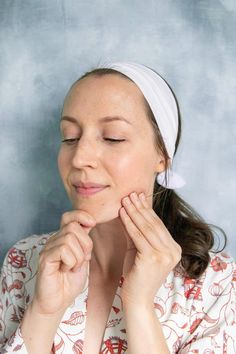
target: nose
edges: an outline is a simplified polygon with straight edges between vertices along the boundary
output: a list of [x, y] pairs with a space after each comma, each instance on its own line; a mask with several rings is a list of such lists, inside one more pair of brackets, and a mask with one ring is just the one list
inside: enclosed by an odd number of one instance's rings
[[82, 168], [88, 166], [95, 168], [96, 168], [98, 164], [97, 161], [97, 155], [95, 147], [93, 145], [90, 140], [84, 137], [83, 138], [81, 137], [77, 143], [72, 160], [72, 166], [78, 169], [78, 168]]

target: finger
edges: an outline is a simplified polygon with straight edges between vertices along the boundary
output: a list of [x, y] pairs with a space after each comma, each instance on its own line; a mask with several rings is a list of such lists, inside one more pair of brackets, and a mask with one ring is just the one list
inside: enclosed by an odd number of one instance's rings
[[141, 194], [138, 195], [138, 194], [134, 192], [130, 194], [130, 198], [135, 207], [139, 210], [148, 222], [153, 223], [157, 220], [161, 220], [156, 214], [153, 209], [149, 206], [145, 199], [141, 198]]
[[138, 197], [140, 201], [144, 208], [148, 210], [150, 215], [152, 215], [154, 219], [160, 219], [158, 220], [162, 221], [153, 209], [148, 203], [147, 198], [152, 196], [150, 195], [151, 196], [146, 196], [143, 192], [139, 194]]
[[64, 244], [69, 246], [72, 251], [77, 259], [78, 260], [82, 260], [86, 259], [87, 260], [91, 259], [91, 252], [85, 252], [77, 238], [75, 234], [71, 233], [69, 233], [64, 236], [65, 237], [58, 237], [60, 238], [53, 240], [55, 241], [51, 243], [46, 246], [45, 245], [45, 250], [49, 251], [49, 250], [54, 248], [55, 247], [62, 247]]
[[[158, 219], [154, 220], [152, 216], [148, 216], [149, 210], [145, 209], [138, 204], [134, 205], [133, 201], [128, 196], [122, 200], [122, 204], [123, 204], [127, 213], [131, 219], [138, 229], [143, 235], [150, 244], [150, 245], [156, 249], [160, 249], [163, 245], [167, 243], [167, 240], [164, 240], [167, 229], [163, 230], [161, 223]], [[163, 234], [164, 236], [159, 237]]]
[[58, 245], [64, 242], [64, 238], [67, 237], [67, 234], [74, 234], [82, 248], [85, 254], [91, 254], [93, 246], [93, 242], [86, 232], [84, 231], [83, 227], [76, 222], [72, 222], [69, 224], [64, 226], [61, 231], [56, 234], [55, 234], [49, 238], [45, 245], [46, 250], [48, 248], [54, 247], [54, 245]]
[[132, 220], [126, 211], [124, 207], [123, 206], [120, 210], [120, 216], [128, 233], [130, 237], [134, 243], [138, 251], [142, 253], [143, 252], [147, 253], [150, 252], [150, 248], [151, 246], [144, 237], [142, 233], [140, 231], [134, 224]]
[[[154, 221], [157, 222], [157, 226], [160, 230], [160, 232], [158, 232], [159, 237], [163, 240], [163, 243], [165, 243], [165, 241], [169, 243], [171, 241], [177, 249], [179, 252], [179, 249], [181, 249], [180, 245], [177, 243], [169, 232], [165, 225], [161, 219], [152, 208], [151, 209], [147, 201], [145, 194], [143, 192], [138, 195], [140, 201], [143, 205], [148, 211], [148, 215], [150, 215], [152, 216]], [[162, 234], [164, 237], [162, 238]]]
[[151, 214], [156, 215], [155, 211], [150, 206], [148, 202], [148, 199], [152, 197], [152, 193], [151, 195], [147, 195], [143, 192], [139, 192], [141, 193], [136, 193], [138, 196], [140, 201], [144, 208], [149, 209], [151, 210], [149, 211], [154, 212]]
[[44, 269], [42, 270], [50, 275], [51, 273], [59, 270], [63, 270], [63, 271], [72, 269], [72, 268], [78, 264], [76, 257], [73, 253], [71, 249], [66, 245], [63, 245], [59, 247], [55, 247], [42, 253], [41, 257], [40, 258], [39, 265], [40, 269]]
[[[145, 218], [150, 224], [154, 229], [158, 228], [157, 232], [158, 231], [160, 235], [161, 238], [161, 234], [165, 236], [162, 240], [166, 240], [166, 239], [165, 233], [168, 231], [166, 227], [161, 219], [149, 205], [145, 204], [145, 199], [139, 195], [135, 194], [137, 193], [131, 193], [130, 198], [133, 204], [136, 208]], [[144, 208], [144, 204], [146, 205]]]
[[96, 225], [96, 221], [93, 216], [92, 216], [88, 213], [82, 210], [71, 210], [73, 211], [65, 212], [62, 216], [60, 226], [60, 228], [74, 221], [84, 226], [90, 227], [94, 227]]
[[62, 246], [61, 251], [61, 265], [60, 270], [64, 272], [71, 270], [81, 264], [83, 262], [78, 261], [78, 259], [75, 255], [75, 252], [69, 248]]
[[65, 226], [64, 228], [64, 232], [69, 233], [73, 233], [76, 237], [83, 250], [85, 254], [91, 254], [93, 246], [93, 242], [92, 240], [84, 229], [76, 222], [71, 222], [71, 223]]
[[127, 213], [125, 208], [121, 207], [120, 212], [121, 218], [124, 224], [127, 231], [134, 243], [139, 253], [146, 255], [148, 257], [147, 259], [151, 261], [164, 260], [166, 265], [172, 264], [177, 264], [181, 258], [181, 254], [178, 248], [175, 253], [173, 252], [174, 248], [172, 248], [170, 244], [167, 247], [162, 245], [161, 247], [155, 249], [134, 224], [132, 220]]
[[150, 208], [150, 207], [146, 198], [147, 198], [144, 192], [142, 192], [139, 194], [139, 198], [141, 202], [145, 208]]

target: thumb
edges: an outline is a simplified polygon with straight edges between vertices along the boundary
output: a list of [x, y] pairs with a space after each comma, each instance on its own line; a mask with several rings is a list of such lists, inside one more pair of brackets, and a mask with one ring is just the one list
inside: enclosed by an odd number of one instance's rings
[[89, 233], [93, 227], [89, 226], [90, 227], [82, 225], [80, 226], [83, 227], [83, 228], [88, 235]]
[[80, 224], [80, 226], [84, 229], [87, 234], [90, 234], [88, 233], [92, 230], [90, 229], [93, 229], [96, 224], [94, 222], [91, 226], [91, 222], [90, 224]]
[[128, 274], [133, 266], [135, 259], [137, 251], [137, 248], [136, 248], [134, 243], [127, 232], [125, 232], [126, 239], [127, 243], [127, 246], [124, 261], [123, 266], [123, 270], [122, 272], [124, 277]]

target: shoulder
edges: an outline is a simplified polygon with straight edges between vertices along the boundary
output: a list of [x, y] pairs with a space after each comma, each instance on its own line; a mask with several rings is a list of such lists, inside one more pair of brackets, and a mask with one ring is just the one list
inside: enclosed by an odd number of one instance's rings
[[186, 326], [184, 335], [182, 336], [181, 349], [183, 349], [183, 353], [204, 352], [215, 352], [214, 349], [218, 352], [223, 352], [225, 348], [228, 354], [227, 345], [232, 349], [232, 341], [235, 336], [235, 317], [236, 289], [235, 285], [236, 279], [236, 270], [234, 258], [228, 252], [217, 252], [219, 253], [209, 252], [210, 260], [207, 267], [201, 276], [197, 279], [183, 277], [184, 288], [183, 307], [188, 316], [188, 323]]
[[235, 294], [236, 290], [236, 263], [234, 258], [227, 252], [222, 252], [216, 253], [210, 252], [210, 261], [208, 267], [203, 275], [204, 281], [204, 287], [207, 293], [213, 296], [217, 296], [229, 293], [230, 292]]
[[225, 252], [220, 252], [216, 253], [212, 252], [209, 252], [210, 259], [207, 267], [200, 277], [196, 279], [184, 275], [177, 267], [174, 271], [171, 279], [175, 285], [176, 291], [182, 293], [183, 297], [189, 304], [193, 302], [198, 304], [202, 303], [211, 303], [215, 301], [219, 296], [225, 292], [229, 291], [234, 292], [236, 291], [236, 264], [234, 259], [229, 253]]
[[210, 261], [208, 265], [208, 266], [203, 274], [203, 277], [208, 285], [212, 285], [212, 282], [219, 282], [224, 283], [231, 282], [235, 282], [236, 263], [233, 257], [227, 252], [222, 251], [222, 252], [217, 253], [211, 252], [209, 253], [210, 257]]
[[229, 298], [235, 297], [236, 287], [236, 266], [234, 258], [226, 252], [218, 252], [220, 253], [209, 252], [210, 260], [208, 265], [206, 269], [202, 275], [197, 279], [184, 278], [185, 288], [185, 295], [187, 299], [192, 299], [195, 307], [204, 307], [205, 311], [211, 307], [213, 303], [217, 303], [226, 302]]
[[38, 263], [40, 251], [41, 251], [49, 237], [55, 233], [55, 231], [47, 234], [35, 235], [31, 235], [16, 242], [7, 252], [1, 269], [0, 280], [0, 293], [1, 297], [0, 306], [1, 308], [1, 301], [6, 298], [5, 302], [9, 305], [14, 313], [15, 318], [21, 319], [23, 315], [25, 307], [33, 299], [36, 277], [38, 270]]
[[5, 267], [10, 268], [13, 270], [19, 270], [28, 267], [37, 260], [40, 252], [44, 246], [50, 236], [51, 236], [57, 231], [55, 231], [45, 234], [37, 235], [35, 234], [19, 240], [10, 248], [6, 254], [3, 264], [3, 268]]

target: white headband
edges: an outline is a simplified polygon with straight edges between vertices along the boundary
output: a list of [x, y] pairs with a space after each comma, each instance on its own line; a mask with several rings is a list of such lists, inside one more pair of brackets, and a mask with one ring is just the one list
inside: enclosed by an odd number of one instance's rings
[[153, 113], [162, 136], [167, 151], [170, 158], [170, 167], [166, 170], [167, 174], [167, 185], [164, 180], [165, 172], [162, 172], [157, 175], [157, 182], [166, 188], [173, 189], [182, 187], [185, 183], [184, 179], [179, 175], [171, 170], [170, 169], [172, 163], [178, 130], [178, 111], [175, 99], [170, 89], [165, 81], [153, 70], [143, 65], [131, 62], [113, 62], [99, 65], [99, 68], [110, 68], [122, 73], [134, 81], [141, 91], [146, 99]]

